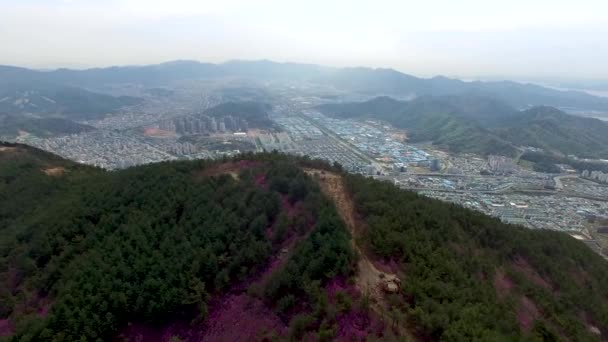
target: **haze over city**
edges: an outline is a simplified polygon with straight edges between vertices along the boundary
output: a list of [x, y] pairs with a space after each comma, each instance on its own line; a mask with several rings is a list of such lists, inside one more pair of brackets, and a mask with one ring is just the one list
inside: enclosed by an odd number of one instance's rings
[[571, 1], [485, 1], [477, 0], [453, 1], [304, 1], [298, 2], [269, 0], [255, 1], [232, 0], [224, 1], [203, 1], [181, 0], [170, 1], [118, 0], [105, 1], [39, 0], [10, 1], [0, 0], [0, 40], [2, 44], [0, 63], [38, 68], [74, 67], [80, 68], [116, 65], [148, 64], [180, 59], [219, 62], [236, 59], [250, 60], [265, 59], [337, 66], [357, 66], [388, 67], [419, 76], [449, 75], [464, 78], [507, 78], [525, 80], [563, 80], [608, 79], [608, 3], [600, 0], [584, 0], [571, 7]]
[[0, 341], [138, 341], [155, 342], [262, 341], [608, 341], [608, 0], [301, 0], [0, 0]]

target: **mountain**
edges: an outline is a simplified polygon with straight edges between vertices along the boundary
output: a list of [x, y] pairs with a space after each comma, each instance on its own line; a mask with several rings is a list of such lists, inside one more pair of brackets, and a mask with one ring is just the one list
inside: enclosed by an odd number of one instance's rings
[[22, 132], [26, 132], [41, 137], [68, 134], [73, 134], [95, 130], [95, 128], [88, 125], [81, 124], [67, 119], [53, 117], [45, 118], [41, 118], [22, 115], [14, 115], [0, 114], [0, 136], [11, 137], [17, 136]]
[[431, 141], [435, 144], [455, 152], [471, 152], [484, 155], [491, 154], [514, 155], [517, 147], [531, 146], [544, 149], [552, 153], [573, 154], [581, 157], [608, 158], [608, 124], [600, 120], [570, 115], [551, 107], [536, 107], [522, 111], [518, 111], [502, 102], [492, 98], [469, 95], [457, 96], [423, 97], [408, 101], [399, 101], [386, 97], [380, 97], [365, 102], [322, 105], [318, 107], [320, 111], [333, 116], [345, 118], [372, 118], [386, 121], [396, 126], [407, 130], [411, 142]]
[[13, 115], [31, 113], [41, 116], [59, 116], [74, 120], [98, 118], [108, 113], [114, 112], [123, 107], [139, 103], [140, 99], [125, 96], [117, 97], [93, 92], [80, 88], [49, 83], [27, 82], [21, 80], [17, 84], [0, 84], [0, 111]]
[[558, 151], [567, 155], [575, 155], [585, 158], [608, 158], [608, 123], [600, 120], [569, 115], [552, 107], [537, 107], [521, 112], [516, 116], [504, 121], [497, 131], [498, 135], [504, 139], [526, 146], [534, 146], [550, 151]]
[[166, 162], [111, 172], [80, 165], [24, 145], [0, 144], [0, 281], [7, 286], [0, 287], [0, 336], [17, 341], [76, 340], [261, 340], [265, 339], [320, 340], [402, 339], [421, 340], [603, 340], [608, 336], [608, 264], [584, 244], [561, 232], [533, 230], [506, 224], [480, 213], [401, 190], [392, 185], [343, 172], [322, 162], [276, 154], [244, 155], [233, 159]]
[[[503, 114], [505, 104], [497, 105], [497, 110], [493, 111], [490, 105], [494, 100], [475, 97], [460, 98], [454, 97], [423, 97], [410, 101], [398, 101], [388, 97], [381, 97], [360, 103], [329, 104], [316, 107], [322, 112], [329, 115], [344, 118], [350, 118], [355, 117], [376, 119], [386, 121], [397, 127], [407, 129], [409, 141], [416, 142], [424, 142], [429, 141], [440, 147], [446, 148], [454, 152], [470, 152], [484, 155], [492, 154], [515, 155], [516, 149], [513, 144], [498, 137], [474, 119], [478, 117], [487, 116], [482, 122], [490, 122], [496, 120], [491, 118], [496, 114]], [[510, 115], [516, 110], [506, 111]]]
[[[80, 88], [41, 82], [28, 83], [22, 79], [16, 84], [0, 84], [0, 137], [11, 139], [23, 132], [31, 133], [40, 137], [84, 132], [93, 130], [95, 128], [76, 122], [80, 120], [98, 119], [109, 113], [115, 112], [124, 107], [140, 103], [141, 99], [124, 96], [117, 97], [93, 92]], [[31, 74], [26, 70], [16, 70], [17, 73]]]
[[174, 81], [200, 79], [209, 79], [226, 77], [235, 78], [249, 78], [264, 81], [302, 81], [335, 87], [339, 89], [371, 95], [389, 95], [397, 97], [460, 95], [464, 94], [496, 98], [516, 108], [525, 109], [533, 106], [546, 105], [568, 109], [608, 111], [608, 99], [590, 95], [584, 92], [570, 91], [560, 91], [531, 84], [523, 84], [509, 81], [493, 82], [466, 82], [441, 76], [428, 79], [419, 78], [390, 69], [354, 68], [334, 68], [309, 64], [287, 63], [278, 63], [270, 61], [232, 61], [221, 64], [201, 63], [194, 61], [175, 61], [155, 65], [100, 68], [81, 70], [62, 69], [51, 71], [35, 71], [16, 67], [0, 66], [0, 85], [18, 80], [28, 83], [45, 82], [82, 87], [97, 87], [103, 84], [130, 83], [151, 86], [165, 85]]

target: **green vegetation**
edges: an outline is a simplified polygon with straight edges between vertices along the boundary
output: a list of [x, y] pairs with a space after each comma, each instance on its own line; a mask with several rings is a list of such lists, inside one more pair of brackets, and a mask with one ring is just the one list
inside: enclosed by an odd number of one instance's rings
[[[334, 279], [348, 280], [354, 272], [356, 260], [347, 231], [333, 204], [322, 193], [317, 183], [302, 171], [302, 166], [334, 171], [342, 176], [362, 223], [361, 249], [379, 261], [391, 260], [403, 278], [400, 293], [387, 295], [388, 308], [382, 317], [407, 328], [413, 335], [426, 340], [600, 340], [592, 331], [598, 328], [603, 337], [608, 336], [608, 264], [583, 244], [563, 233], [531, 230], [509, 225], [480, 213], [403, 191], [392, 185], [349, 174], [325, 163], [273, 154], [245, 155], [232, 160], [167, 162], [111, 172], [76, 164], [23, 145], [1, 144], [0, 161], [0, 282], [9, 286], [0, 288], [0, 319], [8, 319], [14, 324], [13, 341], [109, 340], [116, 337], [130, 322], [155, 325], [178, 321], [200, 326], [209, 316], [212, 299], [232, 291], [237, 284], [245, 284], [245, 292], [276, 312], [294, 340], [312, 336], [329, 341], [337, 336], [345, 320], [362, 310], [373, 313], [374, 305], [365, 294], [355, 300], [347, 291], [337, 290], [330, 301], [326, 285]], [[274, 265], [277, 255], [285, 255], [284, 261]], [[172, 333], [176, 339], [185, 337]]]
[[87, 125], [76, 123], [76, 122], [61, 118], [35, 118], [18, 115], [0, 115], [0, 136], [15, 136], [19, 134], [19, 131], [24, 131], [40, 137], [51, 136], [59, 134], [74, 134], [94, 130], [95, 128]]
[[520, 146], [532, 146], [553, 152], [559, 152], [566, 155], [575, 155], [581, 158], [608, 158], [608, 123], [597, 119], [572, 116], [551, 107], [537, 107], [522, 112], [506, 121], [496, 128], [497, 135]]
[[382, 97], [361, 103], [354, 103], [325, 105], [318, 107], [322, 112], [339, 117], [361, 117], [382, 120], [388, 122], [397, 127], [407, 129], [409, 141], [416, 142], [432, 141], [437, 146], [446, 148], [454, 152], [470, 152], [485, 155], [491, 154], [516, 155], [516, 149], [512, 144], [498, 137], [471, 118], [481, 116], [476, 107], [467, 105], [471, 110], [467, 112], [453, 105], [454, 97], [450, 101], [428, 97], [421, 98], [406, 102], [399, 101], [386, 97]]
[[561, 173], [562, 171], [560, 167], [559, 167], [555, 164], [554, 163], [541, 161], [542, 162], [535, 163], [533, 166], [533, 170], [538, 172], [549, 173]]
[[453, 152], [470, 152], [483, 155], [494, 154], [512, 156], [516, 155], [516, 147], [531, 146], [544, 149], [553, 153], [571, 154], [587, 158], [608, 158], [608, 124], [600, 120], [569, 115], [552, 107], [537, 107], [520, 112], [498, 101], [483, 97], [466, 95], [443, 97], [422, 97], [408, 102], [404, 102], [385, 97], [376, 98], [367, 102], [325, 105], [318, 107], [322, 112], [339, 117], [363, 117], [384, 120], [400, 128], [407, 129], [411, 142], [430, 141]]
[[47, 83], [34, 83], [30, 84], [24, 82], [8, 86], [0, 84], [0, 99], [5, 100], [0, 103], [0, 113], [18, 114], [33, 113], [41, 117], [61, 117], [73, 120], [93, 119], [102, 117], [107, 114], [114, 112], [123, 107], [140, 103], [141, 99], [125, 96], [116, 97], [104, 94], [96, 93], [81, 88]]
[[389, 183], [381, 183], [358, 176], [347, 176], [347, 184], [367, 227], [363, 243], [380, 257], [395, 260], [399, 263], [404, 276], [401, 295], [392, 298], [393, 309], [422, 337], [434, 340], [540, 340], [544, 339], [599, 340], [598, 336], [590, 332], [590, 325], [594, 325], [604, 333], [608, 327], [608, 265], [602, 258], [578, 241], [563, 233], [531, 230], [502, 223], [498, 220], [453, 204], [444, 203], [400, 190]]
[[533, 152], [527, 151], [521, 156], [521, 160], [523, 160], [534, 163], [536, 168], [543, 168], [546, 166], [553, 168], [557, 164], [563, 164], [568, 165], [580, 172], [585, 170], [592, 171], [597, 171], [608, 172], [608, 163], [602, 162], [593, 162], [580, 160], [567, 157], [551, 153], [541, 152]]
[[[293, 161], [277, 155], [249, 156], [247, 161], [235, 165], [238, 178], [223, 172], [214, 174], [213, 167], [231, 162], [213, 162], [207, 161], [162, 163], [112, 172], [81, 166], [21, 145], [2, 145], [0, 164], [1, 233], [0, 238], [0, 282], [10, 285], [0, 291], [0, 318], [9, 317], [17, 327], [13, 339], [21, 341], [36, 340], [109, 340], [129, 322], [146, 322], [152, 324], [179, 319], [189, 321], [198, 315], [198, 322], [206, 317], [209, 297], [223, 292], [236, 282], [243, 281], [264, 266], [277, 247], [266, 235], [266, 230], [282, 213], [282, 196], [293, 204], [300, 203], [303, 220], [285, 223], [306, 236], [298, 245], [285, 267], [274, 273], [264, 290], [264, 296], [286, 313], [297, 299], [299, 310], [312, 310], [322, 298], [318, 290], [330, 278], [351, 273], [351, 253], [348, 235], [331, 204], [324, 199], [316, 185]], [[255, 178], [261, 174], [266, 178], [269, 188], [257, 184]], [[44, 170], [51, 168], [64, 168], [61, 174], [47, 175]], [[35, 313], [47, 310], [44, 306], [51, 308], [47, 315]], [[319, 314], [313, 317], [321, 323], [324, 316]]]

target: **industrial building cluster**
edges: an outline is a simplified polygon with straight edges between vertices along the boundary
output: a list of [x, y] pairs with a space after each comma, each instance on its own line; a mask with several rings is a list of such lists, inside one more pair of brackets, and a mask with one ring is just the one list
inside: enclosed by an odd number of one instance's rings
[[309, 110], [302, 113], [319, 125], [334, 133], [340, 138], [351, 144], [357, 149], [372, 158], [377, 162], [391, 165], [399, 167], [405, 167], [412, 163], [428, 162], [430, 157], [428, 153], [413, 146], [404, 143], [395, 139], [387, 132], [390, 127], [378, 122], [370, 121], [344, 120], [327, 117], [317, 111]]
[[[399, 187], [415, 191], [430, 197], [454, 203], [492, 215], [507, 223], [522, 225], [529, 228], [565, 231], [589, 244], [593, 244], [594, 240], [589, 233], [586, 224], [590, 218], [600, 217], [608, 217], [608, 188], [604, 185], [572, 175], [552, 175], [523, 168], [516, 164], [512, 159], [504, 157], [491, 157], [486, 160], [474, 155], [450, 155], [442, 161], [446, 164], [442, 172], [420, 173], [408, 173], [396, 175], [376, 176], [381, 179], [391, 181]], [[456, 168], [463, 171], [461, 174], [447, 173], [448, 168]]]
[[576, 234], [583, 234], [585, 229], [584, 222], [590, 217], [608, 217], [608, 202], [580, 197], [574, 197], [566, 195], [541, 195], [523, 192], [445, 192], [428, 189], [419, 191], [424, 195], [442, 200], [459, 204], [469, 208], [477, 210], [496, 217], [506, 223], [519, 224], [530, 228], [558, 230]]

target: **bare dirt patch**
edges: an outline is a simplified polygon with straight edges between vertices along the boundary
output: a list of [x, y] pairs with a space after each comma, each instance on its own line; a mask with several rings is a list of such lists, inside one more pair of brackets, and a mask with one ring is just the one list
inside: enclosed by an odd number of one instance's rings
[[259, 162], [246, 160], [242, 160], [235, 162], [228, 162], [215, 165], [204, 169], [195, 173], [195, 178], [198, 179], [209, 177], [224, 175], [231, 175], [234, 179], [238, 180], [238, 175], [241, 170], [246, 169], [253, 168], [259, 166], [260, 164]]
[[365, 307], [357, 304], [361, 298], [361, 294], [358, 289], [345, 278], [338, 277], [331, 280], [325, 287], [326, 292], [331, 305], [338, 307], [340, 306], [339, 295], [344, 294], [351, 298], [353, 303], [351, 308], [338, 314], [336, 318], [337, 328], [337, 332], [336, 340], [341, 341], [360, 341], [369, 340], [371, 336], [381, 337], [386, 329], [386, 324], [381, 320], [379, 316]]
[[12, 152], [16, 150], [18, 148], [14, 147], [4, 146], [0, 146], [0, 152]]
[[268, 184], [267, 183], [266, 175], [264, 174], [258, 174], [260, 175], [256, 175], [255, 180], [254, 179], [256, 185], [261, 187], [263, 188], [267, 188]]
[[61, 167], [49, 167], [41, 170], [47, 175], [53, 177], [57, 177], [62, 175], [66, 172], [65, 168]]
[[[579, 315], [580, 320], [586, 323], [588, 331], [595, 335], [597, 335], [601, 337], [606, 336], [608, 336], [608, 330], [605, 325], [606, 324], [600, 324], [600, 322], [594, 319], [593, 318], [592, 316], [585, 312], [581, 312]], [[601, 340], [606, 340], [605, 338]]]
[[[370, 307], [382, 317], [387, 312], [389, 306], [385, 297], [387, 292], [398, 292], [400, 285], [400, 281], [396, 274], [381, 271], [357, 243], [357, 239], [361, 236], [364, 230], [359, 220], [357, 220], [355, 206], [353, 200], [347, 192], [341, 176], [331, 172], [312, 169], [306, 169], [306, 173], [312, 176], [318, 181], [322, 191], [327, 196], [333, 201], [340, 216], [345, 223], [351, 234], [351, 241], [353, 248], [359, 256], [357, 267], [358, 268], [355, 280], [355, 286], [360, 292], [370, 297]], [[403, 335], [409, 335], [402, 326], [399, 332]], [[389, 267], [382, 267], [385, 271]]]
[[[183, 341], [256, 341], [271, 340], [271, 337], [285, 337], [288, 333], [288, 325], [263, 300], [261, 290], [265, 288], [272, 275], [282, 269], [290, 258], [299, 242], [308, 237], [314, 226], [314, 218], [309, 214], [307, 227], [306, 231], [298, 231], [290, 226], [283, 239], [277, 245], [265, 265], [259, 268], [245, 280], [235, 283], [223, 293], [215, 293], [207, 304], [210, 312], [204, 322], [190, 324], [186, 321], [179, 320], [156, 327], [148, 324], [134, 323], [124, 328], [118, 335], [118, 340], [137, 341], [167, 342], [178, 336]], [[282, 210], [287, 216], [302, 215], [301, 202], [291, 204], [284, 195], [282, 201]], [[219, 168], [212, 168], [210, 175], [219, 175], [234, 171], [233, 167], [251, 167], [255, 164], [228, 163], [219, 165]], [[267, 234], [270, 238], [277, 222], [275, 221], [267, 228]]]
[[357, 238], [362, 235], [363, 229], [356, 218], [356, 213], [354, 204], [347, 192], [343, 183], [341, 176], [330, 172], [315, 170], [306, 170], [307, 173], [314, 176], [319, 182], [322, 190], [334, 203], [340, 216], [344, 221], [352, 236], [351, 242], [355, 250], [360, 256], [358, 263], [358, 272], [356, 280], [356, 284], [359, 290], [363, 293], [368, 293], [379, 302], [384, 301], [381, 289], [386, 278], [396, 278], [396, 274], [388, 274], [378, 269], [374, 264], [356, 243]]
[[158, 137], [160, 138], [171, 137], [175, 136], [175, 133], [170, 131], [164, 130], [157, 128], [145, 128], [143, 133], [145, 136], [152, 137]]
[[250, 297], [244, 294], [230, 296], [225, 299], [216, 307], [218, 310], [211, 313], [207, 320], [208, 325], [201, 340], [206, 341], [224, 341], [261, 340], [270, 333], [273, 332], [279, 335], [285, 335], [287, 331], [287, 327], [276, 314], [265, 305], [261, 300]]
[[536, 304], [529, 298], [523, 295], [520, 300], [519, 306], [517, 312], [517, 319], [521, 329], [526, 332], [530, 331], [533, 326], [535, 321], [540, 317], [540, 312]]
[[14, 327], [12, 323], [9, 319], [0, 319], [0, 336], [9, 336], [13, 334], [14, 332]]
[[555, 287], [549, 281], [542, 277], [530, 263], [523, 257], [517, 256], [512, 263], [512, 267], [518, 272], [525, 276], [529, 280], [535, 284], [544, 288], [551, 291], [555, 291]]
[[497, 269], [495, 273], [493, 282], [497, 295], [499, 299], [503, 299], [507, 297], [515, 286], [514, 282], [508, 277], [503, 269]]

